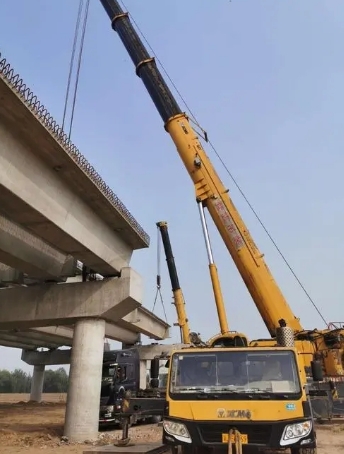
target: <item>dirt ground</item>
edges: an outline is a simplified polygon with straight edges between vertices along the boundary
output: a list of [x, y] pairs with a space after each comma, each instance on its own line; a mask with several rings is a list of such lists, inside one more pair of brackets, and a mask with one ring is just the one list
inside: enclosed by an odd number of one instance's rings
[[[46, 454], [82, 454], [85, 449], [90, 447], [90, 444], [71, 444], [61, 441], [65, 408], [66, 395], [62, 394], [47, 394], [43, 396], [44, 401], [40, 404], [28, 402], [29, 395], [19, 394], [0, 394], [0, 451], [9, 454], [35, 454], [40, 451]], [[338, 424], [329, 426], [319, 426], [318, 431], [319, 446], [318, 454], [344, 454], [344, 425]], [[155, 425], [139, 425], [131, 429], [131, 437], [134, 442], [160, 441], [161, 437], [161, 428]], [[99, 444], [112, 444], [114, 440], [120, 436], [120, 431], [109, 431], [100, 433]]]

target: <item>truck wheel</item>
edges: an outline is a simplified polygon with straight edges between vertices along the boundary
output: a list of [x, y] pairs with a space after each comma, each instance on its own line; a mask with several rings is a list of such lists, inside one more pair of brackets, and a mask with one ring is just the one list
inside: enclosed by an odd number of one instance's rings
[[180, 453], [183, 454], [195, 454], [192, 452], [196, 449], [188, 446], [181, 446], [180, 449]]
[[206, 454], [208, 451], [203, 447], [182, 446], [181, 446], [181, 454]]
[[291, 454], [317, 454], [317, 448], [292, 448], [291, 450]]
[[160, 421], [161, 423], [162, 417], [158, 415], [154, 415], [156, 416], [152, 416], [150, 419], [150, 422], [153, 424], [158, 424]]
[[171, 454], [184, 454], [184, 452], [182, 446], [178, 445], [176, 446], [171, 446]]

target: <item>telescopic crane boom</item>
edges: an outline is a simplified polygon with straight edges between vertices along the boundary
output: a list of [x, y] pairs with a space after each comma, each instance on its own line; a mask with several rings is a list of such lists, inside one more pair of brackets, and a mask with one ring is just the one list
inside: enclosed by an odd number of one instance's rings
[[[228, 189], [224, 186], [204, 150], [198, 137], [192, 127], [186, 114], [182, 111], [163, 78], [156, 64], [155, 59], [150, 56], [137, 33], [129, 20], [128, 13], [123, 11], [116, 0], [100, 0], [111, 21], [112, 27], [118, 34], [136, 68], [136, 73], [142, 80], [164, 123], [165, 130], [169, 133], [186, 168], [194, 184], [196, 199], [200, 209], [207, 208], [247, 287], [271, 335], [274, 336], [280, 320], [284, 319], [287, 325], [297, 332], [303, 330], [298, 318], [296, 318], [276, 283], [255, 243], [228, 194]], [[217, 302], [217, 308], [220, 324], [227, 324], [223, 300]]]
[[[276, 329], [282, 324], [292, 328], [296, 339], [298, 351], [305, 355], [305, 364], [309, 368], [314, 354], [323, 361], [324, 370], [328, 376], [334, 375], [344, 377], [344, 328], [317, 330], [304, 330], [299, 319], [294, 314], [280, 290], [253, 239], [230, 198], [228, 190], [222, 182], [205, 152], [197, 135], [193, 129], [187, 115], [182, 111], [163, 78], [154, 59], [150, 56], [130, 21], [127, 12], [123, 12], [117, 0], [100, 0], [111, 21], [112, 27], [118, 34], [136, 68], [136, 73], [142, 80], [164, 123], [165, 130], [169, 133], [186, 168], [194, 184], [196, 200], [200, 210], [202, 220], [204, 216], [204, 208], [207, 208], [268, 330], [272, 338], [276, 336]], [[218, 298], [216, 303], [220, 326], [226, 326], [227, 321], [223, 298]], [[222, 339], [233, 339], [228, 332]], [[242, 336], [243, 345], [247, 342], [247, 338]], [[222, 342], [220, 336], [217, 341]], [[186, 44], [183, 51], [187, 50]]]
[[186, 312], [185, 307], [185, 302], [182, 290], [179, 283], [179, 279], [171, 245], [168, 229], [168, 225], [166, 221], [161, 221], [156, 224], [160, 232], [166, 258], [166, 260], [170, 278], [178, 320], [178, 325], [181, 331], [181, 337], [182, 343], [186, 344], [190, 344], [190, 329]]

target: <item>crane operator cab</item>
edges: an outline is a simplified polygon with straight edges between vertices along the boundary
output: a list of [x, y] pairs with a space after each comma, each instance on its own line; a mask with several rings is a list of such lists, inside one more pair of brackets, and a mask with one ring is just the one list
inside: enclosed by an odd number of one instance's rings
[[213, 380], [212, 373], [212, 366], [210, 362], [205, 360], [201, 357], [193, 357], [186, 357], [184, 363], [183, 361], [182, 366], [178, 372], [178, 375], [175, 380], [183, 386], [197, 387], [200, 386], [211, 386]]
[[263, 381], [268, 380], [281, 380], [282, 378], [281, 366], [279, 361], [273, 360], [275, 361], [267, 362], [262, 375], [262, 379]]
[[277, 392], [296, 392], [298, 387], [295, 380], [297, 372], [294, 368], [290, 367], [290, 362], [288, 356], [279, 355], [278, 357], [271, 357], [267, 356], [261, 365], [262, 369], [259, 381], [250, 383], [251, 388], [252, 387], [258, 386], [261, 390]]

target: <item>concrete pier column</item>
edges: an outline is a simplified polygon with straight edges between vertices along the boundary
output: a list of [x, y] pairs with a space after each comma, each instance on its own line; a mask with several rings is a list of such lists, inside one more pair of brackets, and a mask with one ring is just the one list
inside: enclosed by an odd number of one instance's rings
[[43, 365], [35, 365], [34, 367], [31, 385], [30, 399], [31, 401], [40, 402], [42, 401], [42, 393], [43, 389], [44, 379], [45, 366]]
[[76, 322], [74, 329], [73, 343], [71, 357], [71, 361], [65, 423], [64, 430], [64, 435], [68, 437], [69, 441], [78, 442], [97, 439], [98, 433], [100, 396], [105, 329], [105, 321], [98, 319], [81, 319]]

